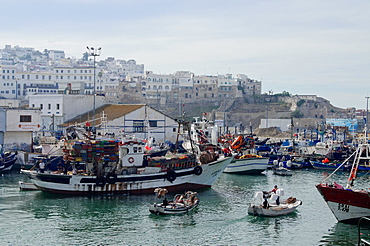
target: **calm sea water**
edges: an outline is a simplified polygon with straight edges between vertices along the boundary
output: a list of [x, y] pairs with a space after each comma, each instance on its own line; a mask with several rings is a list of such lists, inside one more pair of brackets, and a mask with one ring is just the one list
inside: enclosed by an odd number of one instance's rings
[[[46, 194], [39, 191], [19, 191], [18, 180], [29, 181], [21, 174], [7, 174], [0, 177], [0, 245], [280, 245], [357, 245], [357, 226], [338, 223], [316, 189], [315, 184], [319, 183], [327, 173], [314, 170], [296, 170], [292, 177], [274, 176], [270, 170], [264, 175], [253, 176], [222, 174], [211, 189], [199, 191], [200, 205], [197, 210], [183, 215], [164, 216], [149, 214], [148, 205], [154, 201], [154, 196], [123, 196], [68, 197]], [[282, 217], [270, 218], [254, 217], [247, 214], [248, 202], [252, 202], [254, 191], [271, 190], [275, 184], [284, 189], [286, 198], [292, 196], [303, 201], [303, 205], [299, 207], [295, 213]], [[347, 177], [347, 173], [337, 175], [333, 178], [344, 183]], [[368, 184], [369, 180], [366, 176], [356, 182], [360, 185]], [[370, 231], [363, 229], [364, 235], [368, 235]]]

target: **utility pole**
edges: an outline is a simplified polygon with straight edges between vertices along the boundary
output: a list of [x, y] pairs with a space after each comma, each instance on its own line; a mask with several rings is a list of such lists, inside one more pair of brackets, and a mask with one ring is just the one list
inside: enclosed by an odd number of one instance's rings
[[365, 137], [367, 138], [368, 123], [368, 105], [369, 97], [365, 97], [367, 101], [366, 106], [366, 117], [365, 132]]
[[93, 73], [94, 71], [93, 78], [94, 83], [93, 94], [94, 98], [93, 99], [93, 108], [92, 123], [93, 128], [95, 125], [95, 119], [96, 101], [96, 57], [99, 56], [100, 56], [101, 48], [100, 46], [98, 49], [96, 49], [93, 47], [88, 47], [87, 45], [87, 49], [89, 52], [89, 56], [93, 56], [94, 63], [93, 64]]

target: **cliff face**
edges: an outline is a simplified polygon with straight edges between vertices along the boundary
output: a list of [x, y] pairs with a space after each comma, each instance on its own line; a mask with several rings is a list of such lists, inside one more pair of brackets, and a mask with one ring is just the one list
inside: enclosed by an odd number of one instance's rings
[[[192, 120], [193, 117], [200, 117], [206, 113], [207, 119], [213, 121], [217, 120], [221, 121], [226, 120], [226, 125], [230, 127], [239, 127], [241, 123], [246, 129], [252, 126], [254, 130], [260, 126], [261, 119], [290, 119], [292, 116], [306, 122], [305, 125], [315, 127], [317, 123], [326, 118], [353, 118], [354, 114], [354, 109], [343, 109], [335, 107], [327, 100], [313, 95], [278, 96], [272, 95], [259, 95], [257, 96], [246, 96], [239, 98], [210, 98], [184, 103], [178, 100], [173, 102], [167, 101], [160, 98], [148, 99], [144, 102], [153, 107], [174, 118], [185, 116], [185, 120]], [[133, 101], [133, 98], [127, 97], [128, 101]], [[126, 99], [125, 103], [128, 103]]]
[[[299, 118], [309, 126], [315, 127], [316, 124], [326, 118], [351, 118], [354, 111], [349, 109], [343, 109], [335, 107], [327, 100], [316, 96], [296, 96], [286, 97], [279, 97], [273, 100], [268, 100], [264, 102], [252, 103], [246, 102], [246, 99], [238, 99], [228, 104], [230, 105], [225, 111], [222, 106], [213, 112], [214, 118], [209, 120], [221, 120], [225, 117], [228, 126], [239, 126], [241, 124], [246, 127], [252, 126], [255, 130], [259, 126], [261, 119], [289, 119], [293, 116], [295, 118]], [[226, 116], [224, 116], [224, 112], [226, 112]]]

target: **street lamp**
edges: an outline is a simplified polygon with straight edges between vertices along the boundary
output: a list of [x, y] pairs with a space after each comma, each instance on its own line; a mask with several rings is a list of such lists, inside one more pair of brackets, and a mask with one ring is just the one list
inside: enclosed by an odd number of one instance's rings
[[93, 117], [92, 115], [93, 126], [95, 125], [94, 122], [95, 113], [96, 105], [96, 75], [95, 77], [96, 69], [96, 57], [99, 56], [100, 56], [101, 48], [100, 46], [98, 49], [96, 49], [93, 47], [88, 47], [87, 45], [87, 50], [89, 51], [88, 55], [94, 57], [94, 61], [93, 65], [94, 71], [94, 75], [93, 82], [94, 80], [93, 96], [94, 94], [93, 103]]
[[365, 97], [367, 101], [366, 108], [366, 117], [365, 132], [366, 137], [367, 139], [367, 135], [368, 123], [368, 105], [369, 97]]

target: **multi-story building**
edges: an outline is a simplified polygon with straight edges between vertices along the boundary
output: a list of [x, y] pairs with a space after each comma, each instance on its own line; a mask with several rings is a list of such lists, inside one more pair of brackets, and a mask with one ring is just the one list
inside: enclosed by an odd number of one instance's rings
[[[29, 107], [35, 109], [41, 110], [41, 114], [40, 129], [46, 131], [54, 131], [58, 130], [58, 126], [67, 121], [81, 114], [89, 112], [90, 117], [89, 119], [92, 123], [94, 120], [93, 116], [94, 100], [94, 96], [90, 95], [62, 94], [57, 94], [53, 95], [47, 94], [36, 94], [29, 96]], [[105, 98], [102, 96], [95, 96], [95, 109], [105, 104]]]

